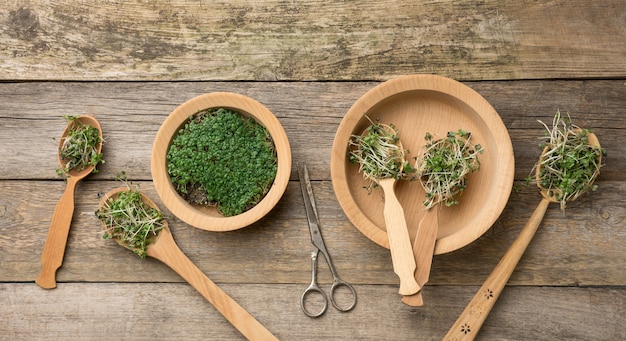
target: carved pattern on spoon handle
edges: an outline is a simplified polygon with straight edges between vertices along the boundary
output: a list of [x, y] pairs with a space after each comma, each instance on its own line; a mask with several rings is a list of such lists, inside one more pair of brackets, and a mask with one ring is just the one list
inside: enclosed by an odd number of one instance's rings
[[549, 199], [543, 198], [516, 239], [473, 298], [446, 335], [443, 340], [473, 340], [477, 334], [504, 288], [515, 268], [536, 232], [544, 216], [548, 206], [551, 201]]

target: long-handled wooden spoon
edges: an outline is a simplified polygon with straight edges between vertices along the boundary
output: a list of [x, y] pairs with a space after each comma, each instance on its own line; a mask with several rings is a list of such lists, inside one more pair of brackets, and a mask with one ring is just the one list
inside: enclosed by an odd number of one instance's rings
[[[73, 169], [69, 171], [66, 188], [55, 208], [41, 258], [42, 266], [42, 270], [36, 281], [39, 286], [46, 289], [51, 289], [56, 287], [56, 271], [62, 266], [66, 245], [74, 210], [74, 196], [77, 183], [88, 175], [94, 170], [95, 166], [91, 165], [81, 170]], [[100, 153], [102, 146], [102, 130], [98, 121], [93, 117], [87, 115], [83, 115], [71, 121], [65, 129], [59, 142], [59, 161], [61, 168], [66, 168], [66, 162], [61, 155], [61, 148], [70, 131], [77, 122], [97, 128], [99, 132], [100, 142], [96, 149]]]
[[[176, 272], [203, 296], [208, 301], [243, 335], [250, 340], [278, 340], [275, 336], [225, 292], [204, 274], [180, 249], [175, 242], [166, 221], [163, 221], [164, 227], [151, 242], [148, 246], [146, 251], [148, 256], [155, 258], [167, 265]], [[109, 191], [101, 200], [100, 207], [104, 206], [109, 199], [114, 198], [120, 193], [129, 190], [127, 186]], [[148, 197], [140, 193], [144, 202], [154, 208], [158, 209], [157, 205]], [[123, 243], [119, 244], [133, 250]], [[103, 229], [107, 227], [103, 224]]]
[[[393, 165], [400, 169], [393, 169], [395, 173], [401, 173], [405, 162], [404, 157], [404, 148], [398, 139], [391, 144], [386, 146], [378, 145], [372, 150], [363, 151], [364, 154], [381, 154], [373, 156], [375, 160], [382, 156], [383, 162], [378, 162], [376, 167], [366, 168], [361, 165], [361, 169], [366, 177], [374, 181], [383, 189], [384, 197], [384, 216], [394, 271], [400, 279], [399, 293], [403, 295], [412, 295], [419, 291], [420, 287], [414, 277], [416, 266], [405, 217], [404, 211], [396, 196], [394, 187], [397, 179], [386, 169], [388, 158]], [[376, 124], [375, 127], [381, 131], [373, 132], [375, 136], [397, 136], [396, 132], [391, 126], [383, 124]], [[360, 136], [365, 142], [368, 137], [369, 129], [375, 126], [371, 126]]]
[[[476, 294], [472, 299], [446, 335], [443, 340], [473, 340], [476, 336], [501, 293], [522, 256], [536, 232], [544, 216], [550, 202], [561, 202], [555, 198], [555, 192], [541, 186], [539, 181], [537, 181], [542, 197], [541, 201], [518, 236]], [[595, 134], [587, 133], [588, 146], [600, 148], [600, 144]], [[536, 177], [538, 180], [541, 169], [540, 161], [536, 170]], [[601, 165], [601, 154], [598, 154], [597, 164]], [[542, 159], [549, 148], [547, 146], [542, 155]]]

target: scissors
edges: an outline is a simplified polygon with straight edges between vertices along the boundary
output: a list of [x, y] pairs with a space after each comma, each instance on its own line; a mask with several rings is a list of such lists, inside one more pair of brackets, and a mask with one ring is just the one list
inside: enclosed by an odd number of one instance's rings
[[[312, 279], [310, 285], [303, 293], [300, 301], [303, 312], [310, 317], [318, 317], [325, 313], [328, 306], [328, 297], [324, 291], [320, 288], [317, 282], [317, 259], [320, 252], [322, 253], [326, 260], [333, 278], [333, 283], [330, 289], [330, 300], [333, 306], [340, 311], [345, 312], [349, 311], [355, 307], [357, 299], [356, 292], [352, 285], [340, 279], [337, 274], [325, 245], [319, 226], [319, 222], [313, 194], [308, 172], [306, 165], [302, 164], [298, 168], [299, 177], [305, 205], [311, 237], [312, 244], [314, 245], [311, 255], [312, 265]], [[306, 297], [312, 294], [319, 294], [323, 299], [324, 304], [320, 311], [313, 313], [308, 310], [305, 305]], [[334, 295], [338, 287], [347, 287], [351, 292], [352, 300], [348, 306], [340, 306], [335, 300]]]

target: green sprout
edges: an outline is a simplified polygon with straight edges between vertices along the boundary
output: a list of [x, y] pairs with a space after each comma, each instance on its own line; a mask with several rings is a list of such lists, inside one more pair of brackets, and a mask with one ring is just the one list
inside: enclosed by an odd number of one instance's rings
[[245, 117], [234, 111], [223, 108], [209, 108], [192, 115], [174, 137], [167, 153], [167, 172], [178, 193], [191, 204], [205, 206], [217, 206], [218, 211], [225, 216], [234, 216], [251, 208], [259, 202], [269, 190], [275, 178], [278, 168], [276, 150], [268, 130], [251, 118]]
[[359, 172], [363, 173], [364, 178], [370, 180], [370, 184], [366, 188], [368, 191], [377, 186], [376, 180], [383, 178], [403, 179], [409, 174], [414, 173], [415, 169], [404, 159], [404, 155], [410, 151], [402, 149], [399, 139], [398, 132], [394, 125], [386, 125], [372, 122], [361, 135], [352, 135], [349, 141], [349, 162], [359, 164]]
[[164, 227], [165, 218], [162, 212], [144, 202], [138, 186], [134, 186], [128, 181], [124, 172], [122, 172], [115, 178], [124, 183], [128, 190], [120, 192], [114, 197], [107, 199], [102, 207], [96, 211], [96, 215], [106, 228], [103, 234], [103, 239], [113, 239], [120, 245], [131, 250], [143, 259], [147, 256], [147, 247], [151, 244], [153, 239]]
[[541, 167], [536, 178], [539, 186], [548, 191], [548, 195], [553, 197], [560, 203], [561, 209], [565, 208], [568, 201], [574, 200], [589, 190], [596, 190], [598, 186], [592, 185], [599, 173], [601, 157], [606, 151], [599, 146], [589, 146], [588, 135], [591, 131], [587, 129], [583, 129], [571, 123], [571, 119], [567, 111], [564, 116], [557, 109], [551, 128], [541, 121], [546, 130], [545, 142], [539, 145], [544, 151], [536, 167]]
[[419, 159], [417, 169], [423, 187], [425, 191], [426, 198], [423, 204], [428, 209], [443, 201], [447, 206], [458, 204], [457, 196], [466, 188], [466, 174], [480, 170], [480, 163], [478, 159], [478, 154], [483, 153], [484, 149], [479, 144], [473, 145], [469, 142], [471, 135], [468, 131], [459, 130], [448, 132], [447, 137], [433, 141], [431, 133], [426, 133], [425, 138], [427, 142]]
[[65, 115], [64, 118], [72, 125], [68, 131], [67, 136], [63, 137], [60, 149], [61, 160], [65, 162], [65, 167], [56, 170], [57, 174], [62, 177], [68, 177], [71, 170], [81, 171], [90, 166], [94, 166], [92, 173], [97, 173], [98, 171], [95, 167], [100, 163], [104, 163], [103, 154], [98, 151], [98, 148], [102, 142], [99, 130], [92, 126], [81, 123], [78, 119], [78, 116], [71, 116]]

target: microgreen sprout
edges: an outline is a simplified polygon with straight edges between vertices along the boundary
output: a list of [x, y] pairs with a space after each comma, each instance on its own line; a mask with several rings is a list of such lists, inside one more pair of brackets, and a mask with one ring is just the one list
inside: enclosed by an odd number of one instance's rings
[[536, 176], [537, 185], [548, 191], [548, 195], [555, 198], [559, 202], [562, 210], [566, 207], [566, 203], [575, 199], [589, 190], [596, 190], [598, 186], [592, 185], [599, 173], [601, 156], [606, 151], [599, 146], [589, 145], [588, 135], [591, 131], [587, 129], [583, 129], [571, 123], [571, 119], [567, 111], [564, 116], [558, 109], [553, 119], [551, 128], [541, 121], [539, 121], [546, 129], [546, 141], [540, 144], [543, 152], [539, 162], [534, 166], [539, 168], [539, 172]]
[[478, 154], [483, 153], [484, 149], [478, 144], [473, 146], [470, 142], [471, 133], [460, 130], [448, 132], [447, 137], [435, 141], [430, 133], [426, 133], [425, 138], [426, 142], [421, 155], [417, 161], [417, 169], [426, 197], [423, 204], [428, 209], [443, 201], [447, 206], [458, 204], [457, 196], [466, 188], [466, 175], [479, 170], [480, 164]]
[[366, 187], [368, 191], [377, 186], [376, 179], [388, 178], [401, 179], [416, 171], [404, 158], [405, 153], [410, 151], [402, 149], [399, 139], [398, 132], [393, 124], [387, 125], [378, 123], [374, 123], [370, 120], [372, 124], [366, 128], [361, 135], [352, 135], [349, 141], [349, 162], [359, 164], [359, 172], [363, 173], [364, 178], [370, 180], [370, 184]]
[[103, 154], [98, 152], [98, 148], [102, 141], [99, 130], [92, 126], [82, 123], [78, 120], [78, 116], [71, 116], [65, 115], [64, 117], [71, 125], [66, 136], [62, 138], [62, 142], [60, 148], [60, 152], [61, 160], [65, 162], [65, 167], [56, 170], [57, 174], [62, 177], [69, 177], [69, 172], [72, 170], [80, 171], [90, 166], [94, 166], [92, 173], [97, 173], [98, 171], [95, 167], [100, 163], [104, 163]]
[[164, 227], [165, 218], [162, 212], [156, 208], [152, 207], [143, 201], [138, 185], [134, 185], [128, 181], [124, 171], [115, 178], [124, 183], [128, 190], [117, 193], [114, 197], [106, 199], [105, 204], [96, 211], [96, 215], [106, 228], [103, 234], [103, 239], [113, 239], [120, 245], [131, 250], [143, 259], [147, 256], [147, 248], [151, 243], [153, 239]]
[[226, 108], [209, 108], [192, 115], [174, 137], [167, 153], [167, 169], [171, 180], [179, 194], [191, 204], [205, 206], [217, 206], [218, 211], [225, 216], [237, 215], [251, 208], [262, 199], [269, 190], [275, 178], [278, 169], [276, 150], [268, 130], [253, 119]]

